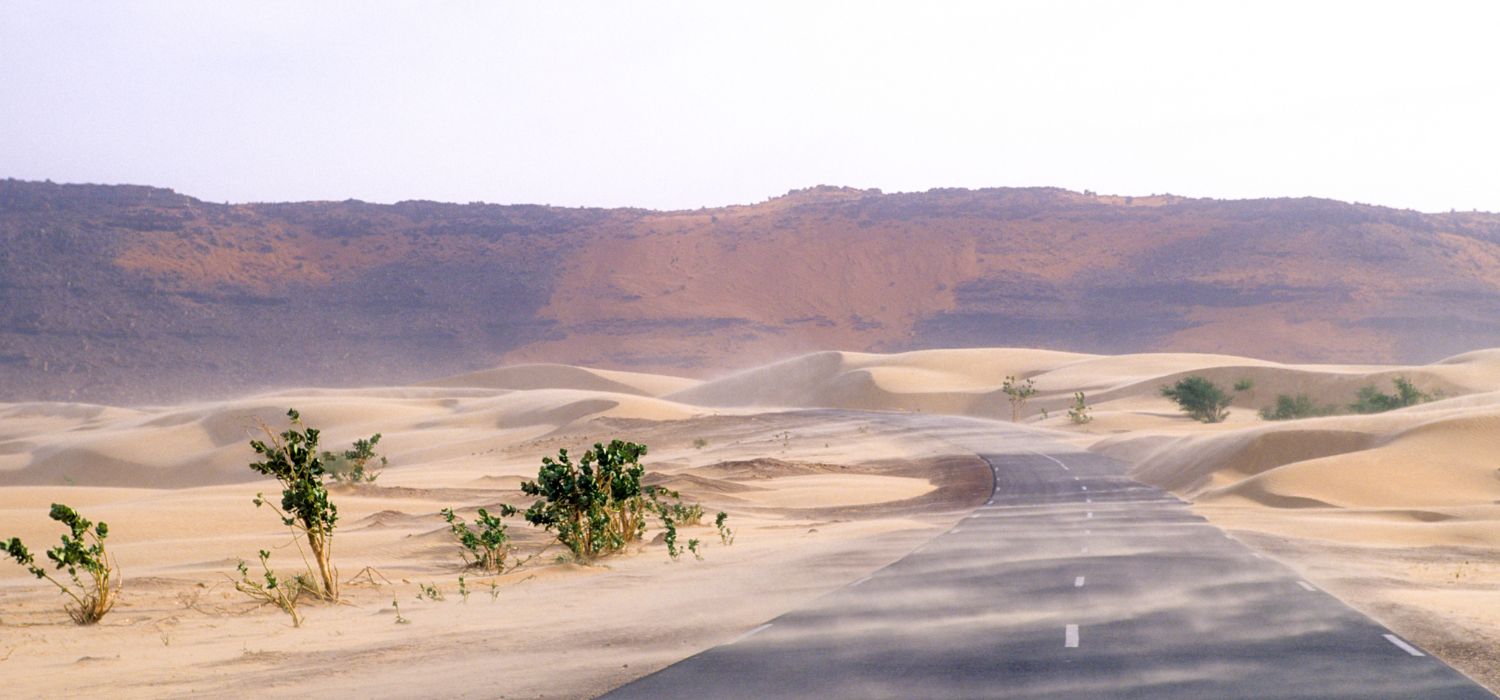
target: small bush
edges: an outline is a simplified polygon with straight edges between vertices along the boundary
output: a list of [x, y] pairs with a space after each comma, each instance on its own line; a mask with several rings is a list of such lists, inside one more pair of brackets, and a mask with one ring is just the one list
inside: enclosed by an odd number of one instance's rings
[[1221, 388], [1201, 376], [1190, 376], [1181, 380], [1174, 386], [1161, 388], [1161, 394], [1177, 403], [1180, 409], [1194, 419], [1206, 423], [1218, 423], [1226, 419], [1229, 414], [1227, 408], [1233, 400], [1233, 396], [1224, 392]]
[[700, 437], [693, 440], [692, 444], [695, 449], [702, 449], [706, 447], [709, 443], [706, 439]]
[[383, 469], [388, 463], [386, 457], [376, 454], [374, 449], [383, 435], [377, 433], [367, 439], [357, 439], [351, 449], [339, 453], [324, 451], [321, 456], [327, 473], [337, 483], [356, 485], [376, 482], [380, 474], [380, 469], [373, 467], [378, 458], [379, 467]]
[[1358, 389], [1355, 402], [1349, 406], [1351, 412], [1362, 414], [1380, 413], [1431, 401], [1433, 396], [1418, 389], [1406, 377], [1397, 377], [1392, 381], [1396, 390], [1396, 394], [1383, 394], [1373, 384]]
[[478, 509], [474, 528], [457, 516], [451, 508], [442, 509], [441, 515], [448, 524], [454, 537], [463, 548], [462, 556], [466, 566], [479, 569], [496, 574], [500, 574], [515, 566], [508, 563], [511, 547], [507, 526], [501, 518], [513, 516], [518, 512], [516, 508], [502, 503], [498, 516], [492, 515], [484, 508]]
[[317, 452], [319, 432], [316, 428], [297, 429], [302, 425], [299, 413], [293, 408], [287, 412], [292, 427], [277, 435], [265, 425], [261, 426], [268, 440], [252, 440], [249, 445], [266, 460], [249, 464], [253, 471], [276, 478], [283, 486], [280, 509], [268, 502], [261, 493], [254, 500], [255, 506], [269, 505], [296, 536], [299, 532], [306, 540], [322, 584], [320, 594], [330, 600], [338, 599], [338, 577], [331, 560], [334, 529], [337, 521], [337, 508], [330, 500], [323, 478], [326, 472]]
[[1033, 379], [1018, 380], [1015, 376], [1006, 376], [1002, 386], [1002, 391], [1006, 394], [1011, 405], [1013, 422], [1018, 422], [1026, 402], [1040, 392], [1035, 389]]
[[1338, 407], [1331, 405], [1318, 406], [1310, 397], [1304, 394], [1299, 394], [1294, 397], [1285, 394], [1277, 395], [1275, 407], [1262, 408], [1259, 412], [1261, 418], [1268, 421], [1289, 420], [1332, 415], [1337, 412]]
[[62, 536], [61, 543], [45, 553], [57, 571], [67, 570], [71, 585], [60, 582], [35, 562], [35, 557], [19, 538], [13, 537], [0, 542], [7, 554], [37, 578], [49, 581], [72, 600], [64, 608], [76, 624], [87, 625], [97, 623], [113, 608], [121, 585], [113, 560], [106, 551], [105, 541], [108, 535], [108, 526], [103, 521], [95, 524], [64, 504], [52, 504], [49, 513], [51, 519], [67, 526], [70, 532]]
[[576, 464], [570, 459], [566, 450], [560, 450], [557, 459], [544, 458], [537, 480], [521, 483], [522, 492], [540, 498], [523, 514], [527, 521], [554, 533], [559, 541], [570, 550], [576, 560], [588, 562], [616, 552], [640, 538], [645, 529], [645, 505], [640, 482], [644, 470], [639, 461], [648, 448], [644, 445], [614, 440], [607, 446], [596, 443]]
[[732, 544], [734, 540], [734, 532], [726, 526], [727, 514], [721, 511], [717, 513], [715, 520], [715, 525], [722, 543], [727, 546]]
[[1074, 424], [1081, 425], [1091, 422], [1092, 418], [1090, 414], [1091, 409], [1087, 404], [1084, 392], [1075, 392], [1072, 406], [1068, 410], [1068, 414], [1070, 421]]
[[238, 563], [239, 580], [233, 581], [236, 590], [263, 604], [273, 605], [289, 615], [294, 627], [300, 627], [302, 620], [297, 606], [304, 591], [316, 593], [316, 585], [304, 574], [295, 575], [290, 581], [285, 581], [270, 568], [268, 562], [270, 551], [260, 549], [259, 556], [262, 572], [258, 580], [251, 577], [247, 563], [242, 558]]
[[700, 523], [704, 513], [701, 505], [692, 503], [683, 503], [679, 492], [659, 486], [647, 486], [644, 491], [647, 497], [650, 508], [658, 513], [672, 518], [677, 524], [686, 525], [696, 525]]
[[[674, 560], [680, 556], [682, 550], [677, 545], [678, 536], [677, 525], [688, 526], [699, 524], [703, 516], [703, 510], [701, 505], [683, 502], [678, 492], [659, 486], [648, 486], [645, 490], [649, 509], [658, 515], [664, 531], [664, 539], [670, 558]], [[698, 540], [693, 539], [688, 542], [688, 548], [697, 558], [702, 559], [698, 554]]]

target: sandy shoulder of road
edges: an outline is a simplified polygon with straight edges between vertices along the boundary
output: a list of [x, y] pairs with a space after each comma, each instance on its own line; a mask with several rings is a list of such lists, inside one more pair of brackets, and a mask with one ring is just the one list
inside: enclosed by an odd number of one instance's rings
[[[774, 413], [702, 411], [649, 396], [621, 393], [621, 376], [604, 376], [617, 385], [556, 389], [567, 377], [501, 377], [554, 388], [513, 390], [476, 387], [287, 392], [222, 404], [131, 410], [50, 404], [0, 406], [6, 452], [0, 455], [0, 526], [39, 549], [55, 541], [61, 527], [45, 518], [49, 503], [62, 501], [111, 526], [110, 546], [125, 580], [118, 607], [98, 626], [77, 628], [61, 611], [62, 596], [9, 562], [0, 565], [0, 670], [7, 672], [7, 697], [57, 697], [110, 688], [112, 697], [239, 696], [253, 692], [409, 697], [415, 688], [446, 697], [585, 697], [599, 693], [738, 635], [895, 560], [947, 527], [989, 494], [985, 463], [937, 441], [879, 426]], [[561, 562], [547, 535], [516, 520], [510, 528], [528, 565], [498, 578], [466, 571], [438, 510], [451, 506], [470, 519], [477, 507], [530, 502], [518, 489], [543, 455], [616, 437], [649, 444], [648, 478], [728, 516], [734, 544], [725, 544], [710, 524], [683, 529], [682, 538], [701, 540], [702, 558], [670, 559], [654, 527], [642, 545], [590, 567]], [[284, 406], [297, 406], [332, 446], [379, 430], [392, 462], [375, 486], [334, 488], [341, 519], [335, 542], [344, 595], [339, 605], [307, 604], [300, 629], [275, 608], [255, 606], [231, 586], [236, 561], [270, 548], [272, 565], [295, 572], [298, 558], [285, 529], [251, 498], [276, 484], [251, 479], [247, 429], [257, 418], [272, 424]], [[443, 600], [419, 597], [422, 585], [436, 586]], [[652, 380], [647, 390], [676, 390], [681, 384]]]

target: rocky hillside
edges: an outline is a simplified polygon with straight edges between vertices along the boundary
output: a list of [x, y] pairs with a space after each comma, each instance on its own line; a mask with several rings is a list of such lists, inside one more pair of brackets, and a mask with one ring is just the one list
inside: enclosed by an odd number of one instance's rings
[[702, 375], [815, 349], [890, 350], [929, 347], [1008, 345], [1104, 352], [1184, 350], [1243, 354], [1284, 361], [1427, 361], [1469, 349], [1500, 345], [1500, 215], [1474, 213], [1429, 214], [1314, 199], [1226, 201], [1168, 197], [1105, 197], [1053, 189], [938, 190], [908, 194], [817, 187], [749, 206], [670, 212], [414, 202], [378, 206], [359, 201], [221, 205], [155, 188], [8, 181], [0, 185], [0, 398], [154, 402], [281, 385], [345, 385], [416, 380], [509, 362], [546, 361]]

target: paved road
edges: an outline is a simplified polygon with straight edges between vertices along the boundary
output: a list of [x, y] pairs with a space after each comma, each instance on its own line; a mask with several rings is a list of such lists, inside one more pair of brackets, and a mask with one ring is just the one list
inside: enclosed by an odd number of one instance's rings
[[1102, 456], [1069, 449], [1037, 432], [964, 418], [870, 416], [883, 424], [915, 424], [980, 452], [995, 474], [994, 496], [957, 526], [869, 577], [819, 599], [810, 607], [775, 618], [728, 644], [715, 647], [609, 693], [606, 698], [1136, 698], [1200, 700], [1207, 698], [1494, 698], [1484, 689], [1276, 563], [1261, 557], [1194, 514], [1174, 496], [1125, 477], [1126, 465]]

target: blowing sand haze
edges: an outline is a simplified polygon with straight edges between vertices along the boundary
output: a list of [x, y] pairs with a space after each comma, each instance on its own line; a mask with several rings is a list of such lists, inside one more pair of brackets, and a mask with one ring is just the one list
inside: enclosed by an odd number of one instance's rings
[[6, 697], [269, 697], [929, 700], [1496, 698], [1500, 674], [1500, 203], [1496, 5], [1455, 0], [1396, 7], [1378, 2], [1211, 4], [1170, 0], [1037, 2], [477, 3], [0, 0], [0, 672]]

